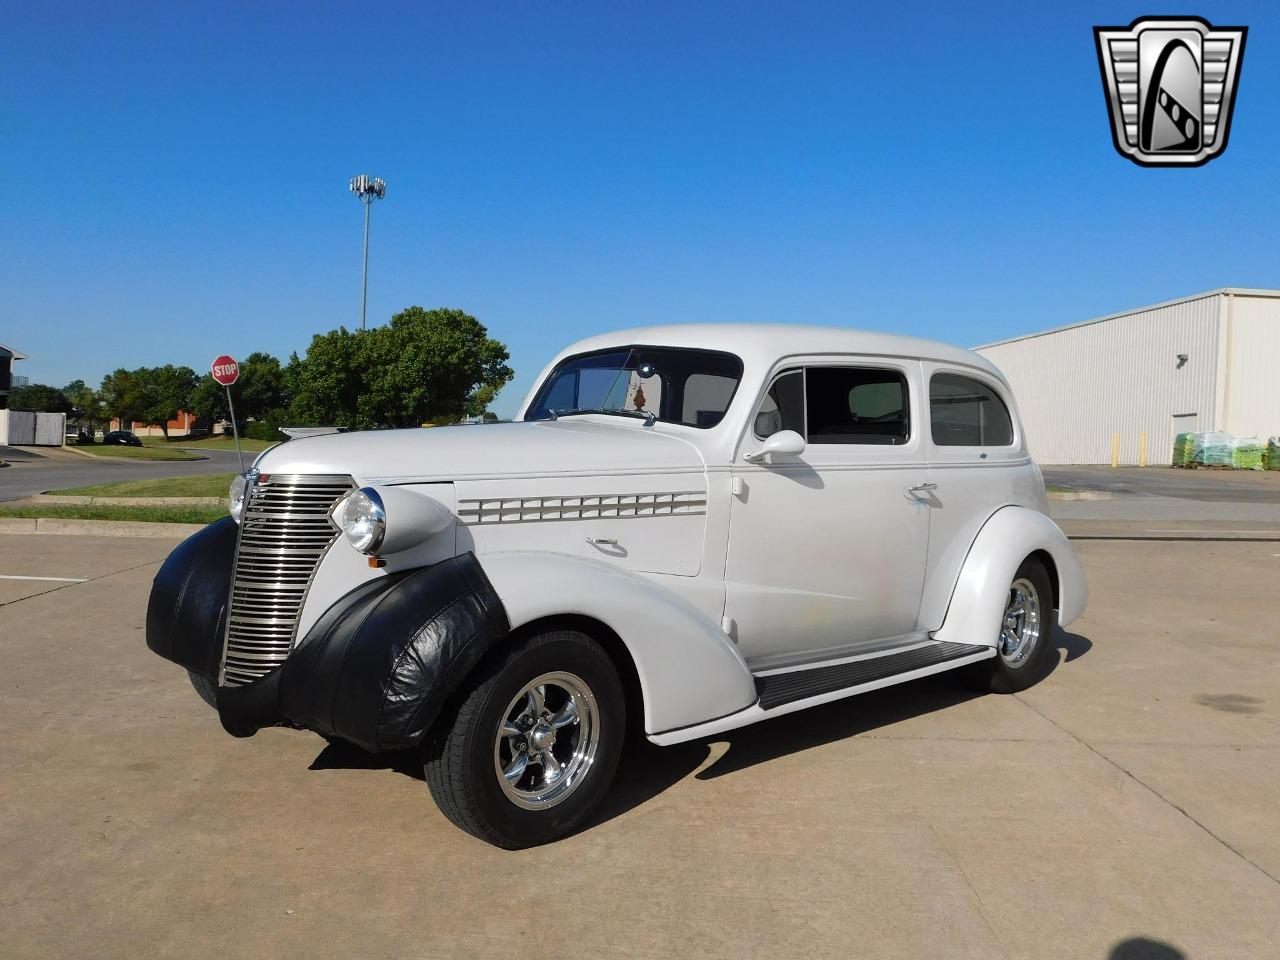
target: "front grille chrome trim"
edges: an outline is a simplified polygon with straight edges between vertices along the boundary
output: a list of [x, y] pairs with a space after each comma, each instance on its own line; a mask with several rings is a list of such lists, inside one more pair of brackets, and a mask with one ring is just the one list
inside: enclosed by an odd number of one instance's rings
[[219, 685], [238, 686], [255, 681], [284, 663], [293, 648], [302, 608], [319, 565], [341, 532], [332, 521], [332, 512], [337, 503], [356, 487], [350, 475], [271, 474], [264, 480], [252, 474], [238, 533], [236, 554], [228, 598], [228, 610]]

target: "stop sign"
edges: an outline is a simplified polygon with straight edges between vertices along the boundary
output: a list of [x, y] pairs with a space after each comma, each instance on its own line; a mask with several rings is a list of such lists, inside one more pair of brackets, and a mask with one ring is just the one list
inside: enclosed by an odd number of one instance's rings
[[214, 360], [211, 366], [211, 373], [216, 382], [224, 386], [229, 387], [237, 381], [239, 374], [239, 367], [237, 361], [228, 355], [221, 355]]

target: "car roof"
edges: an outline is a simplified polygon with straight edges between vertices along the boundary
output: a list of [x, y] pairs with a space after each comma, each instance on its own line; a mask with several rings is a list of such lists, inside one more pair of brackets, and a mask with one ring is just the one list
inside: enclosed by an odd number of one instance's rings
[[847, 354], [931, 360], [961, 364], [981, 369], [1003, 381], [1004, 377], [996, 366], [984, 357], [962, 347], [926, 339], [848, 328], [792, 324], [710, 323], [647, 326], [619, 330], [590, 337], [574, 343], [561, 352], [556, 362], [567, 356], [612, 347], [639, 344], [720, 350], [738, 355], [750, 367], [769, 367], [779, 358], [798, 355]]

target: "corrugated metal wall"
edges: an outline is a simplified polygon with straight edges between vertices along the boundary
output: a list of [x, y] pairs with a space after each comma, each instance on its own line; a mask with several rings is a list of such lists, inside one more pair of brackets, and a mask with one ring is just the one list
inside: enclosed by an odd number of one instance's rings
[[1222, 428], [1239, 436], [1256, 436], [1261, 439], [1280, 434], [1280, 298], [1232, 294], [1230, 298], [1229, 333], [1225, 336], [1226, 370], [1223, 380], [1223, 401]]
[[[1217, 348], [1224, 298], [1220, 293], [1198, 298], [1145, 309], [1095, 322], [977, 349], [1004, 371], [1012, 386], [1025, 427], [1032, 456], [1040, 463], [1110, 463], [1113, 432], [1121, 434], [1120, 463], [1139, 463], [1139, 434], [1147, 432], [1149, 463], [1169, 463], [1177, 415], [1198, 414], [1178, 419], [1181, 428], [1208, 430], [1216, 427]], [[1188, 354], [1187, 363], [1178, 369], [1177, 354]]]

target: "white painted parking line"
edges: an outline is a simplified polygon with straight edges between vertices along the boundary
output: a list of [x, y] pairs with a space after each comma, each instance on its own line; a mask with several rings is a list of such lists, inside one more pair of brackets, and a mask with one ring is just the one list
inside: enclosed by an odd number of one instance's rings
[[0, 575], [0, 580], [37, 581], [64, 582], [76, 583], [81, 582], [86, 582], [88, 578], [50, 577], [11, 575]]
[[1251, 530], [1241, 530], [1237, 529], [1223, 530], [1189, 529], [1182, 528], [1178, 529], [1146, 529], [1141, 532], [1148, 534], [1184, 534], [1192, 536], [1201, 535], [1245, 534], [1252, 535], [1261, 534], [1280, 535], [1280, 529], [1275, 528]]

